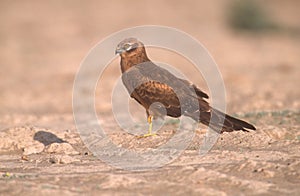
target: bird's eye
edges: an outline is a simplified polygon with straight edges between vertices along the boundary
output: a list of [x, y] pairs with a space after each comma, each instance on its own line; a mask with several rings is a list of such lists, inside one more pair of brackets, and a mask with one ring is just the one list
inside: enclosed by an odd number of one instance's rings
[[130, 48], [130, 44], [125, 44], [124, 47], [124, 49], [129, 49]]

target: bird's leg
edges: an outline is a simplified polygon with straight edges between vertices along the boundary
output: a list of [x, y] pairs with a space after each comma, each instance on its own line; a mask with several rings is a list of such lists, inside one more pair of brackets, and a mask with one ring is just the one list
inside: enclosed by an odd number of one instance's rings
[[149, 115], [147, 119], [147, 120], [149, 124], [148, 135], [155, 135], [157, 134], [152, 134], [153, 119], [153, 116]]
[[148, 132], [148, 133], [141, 136], [140, 135], [140, 139], [142, 137], [157, 136], [156, 135], [155, 133], [152, 133], [153, 117], [152, 115], [148, 115], [147, 120], [149, 125]]

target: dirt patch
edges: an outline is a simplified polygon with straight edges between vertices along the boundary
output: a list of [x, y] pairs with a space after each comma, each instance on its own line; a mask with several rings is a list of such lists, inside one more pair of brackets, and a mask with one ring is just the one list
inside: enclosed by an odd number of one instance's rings
[[[299, 121], [300, 113], [294, 111], [270, 112], [246, 114], [242, 117], [254, 122], [259, 130], [248, 133], [239, 132], [222, 134], [212, 150], [203, 157], [198, 154], [205, 132], [198, 130], [193, 141], [181, 156], [173, 162], [163, 167], [148, 171], [132, 172], [111, 167], [94, 156], [84, 147], [76, 130], [57, 130], [33, 127], [16, 127], [1, 131], [0, 161], [1, 171], [0, 183], [1, 192], [18, 194], [25, 190], [42, 193], [81, 194], [87, 191], [91, 193], [104, 193], [111, 194], [120, 193], [129, 194], [133, 192], [138, 192], [144, 194], [159, 194], [163, 193], [174, 194], [202, 194], [209, 195], [250, 193], [255, 194], [287, 194], [296, 195], [300, 192], [298, 188], [300, 167], [299, 154], [300, 136], [299, 131], [300, 125]], [[165, 131], [159, 131], [160, 136], [149, 138], [138, 138], [129, 134], [111, 130], [110, 138], [117, 144], [137, 152], [160, 145], [167, 141], [168, 136], [174, 134], [169, 125]], [[41, 140], [41, 132], [49, 137]], [[175, 124], [172, 129], [176, 129]]]

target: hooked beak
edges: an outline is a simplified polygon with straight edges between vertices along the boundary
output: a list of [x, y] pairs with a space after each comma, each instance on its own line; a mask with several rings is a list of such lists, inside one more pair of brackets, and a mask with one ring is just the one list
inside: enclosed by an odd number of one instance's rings
[[126, 51], [122, 48], [117, 47], [115, 51], [115, 54], [120, 54]]

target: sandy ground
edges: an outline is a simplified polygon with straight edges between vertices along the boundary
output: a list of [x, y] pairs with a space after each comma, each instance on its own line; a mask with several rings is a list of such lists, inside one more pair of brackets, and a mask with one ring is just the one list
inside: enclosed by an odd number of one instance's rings
[[[236, 32], [229, 28], [226, 22], [226, 15], [230, 1], [224, 0], [218, 2], [200, 1], [134, 1], [129, 4], [124, 1], [107, 2], [91, 1], [86, 5], [79, 1], [24, 2], [0, 1], [0, 43], [1, 78], [0, 93], [0, 195], [30, 195], [77, 194], [130, 195], [135, 194], [166, 195], [181, 195], [185, 194], [198, 195], [300, 195], [300, 100], [300, 91], [298, 87], [300, 72], [300, 37], [298, 33], [286, 31], [256, 34]], [[196, 130], [196, 135], [186, 151], [177, 159], [166, 166], [148, 171], [133, 172], [112, 167], [100, 160], [90, 152], [80, 138], [75, 126], [72, 113], [72, 86], [75, 75], [83, 58], [94, 45], [106, 36], [121, 29], [144, 24], [155, 24], [171, 26], [183, 30], [198, 39], [210, 52], [219, 66], [226, 88], [227, 112], [255, 124], [258, 131], [246, 133], [239, 132], [222, 134], [211, 151], [203, 157], [198, 154], [206, 129], [202, 126]], [[103, 79], [104, 85], [99, 84], [96, 93], [96, 107], [100, 123], [105, 127], [109, 136], [115, 144], [136, 151], [141, 151], [154, 148], [166, 142], [176, 131], [177, 121], [172, 121], [160, 131], [157, 137], [139, 139], [122, 131], [114, 121], [111, 110], [110, 93], [120, 73], [117, 57], [109, 66]], [[265, 1], [264, 7], [275, 21], [287, 27], [299, 29], [299, 1], [294, 0], [282, 1]], [[191, 68], [186, 68], [186, 60], [164, 51], [150, 50], [149, 55], [153, 60], [167, 62], [183, 72], [190, 79], [208, 92], [207, 87], [199, 75]], [[140, 122], [145, 121], [144, 110], [131, 101], [132, 112]]]

